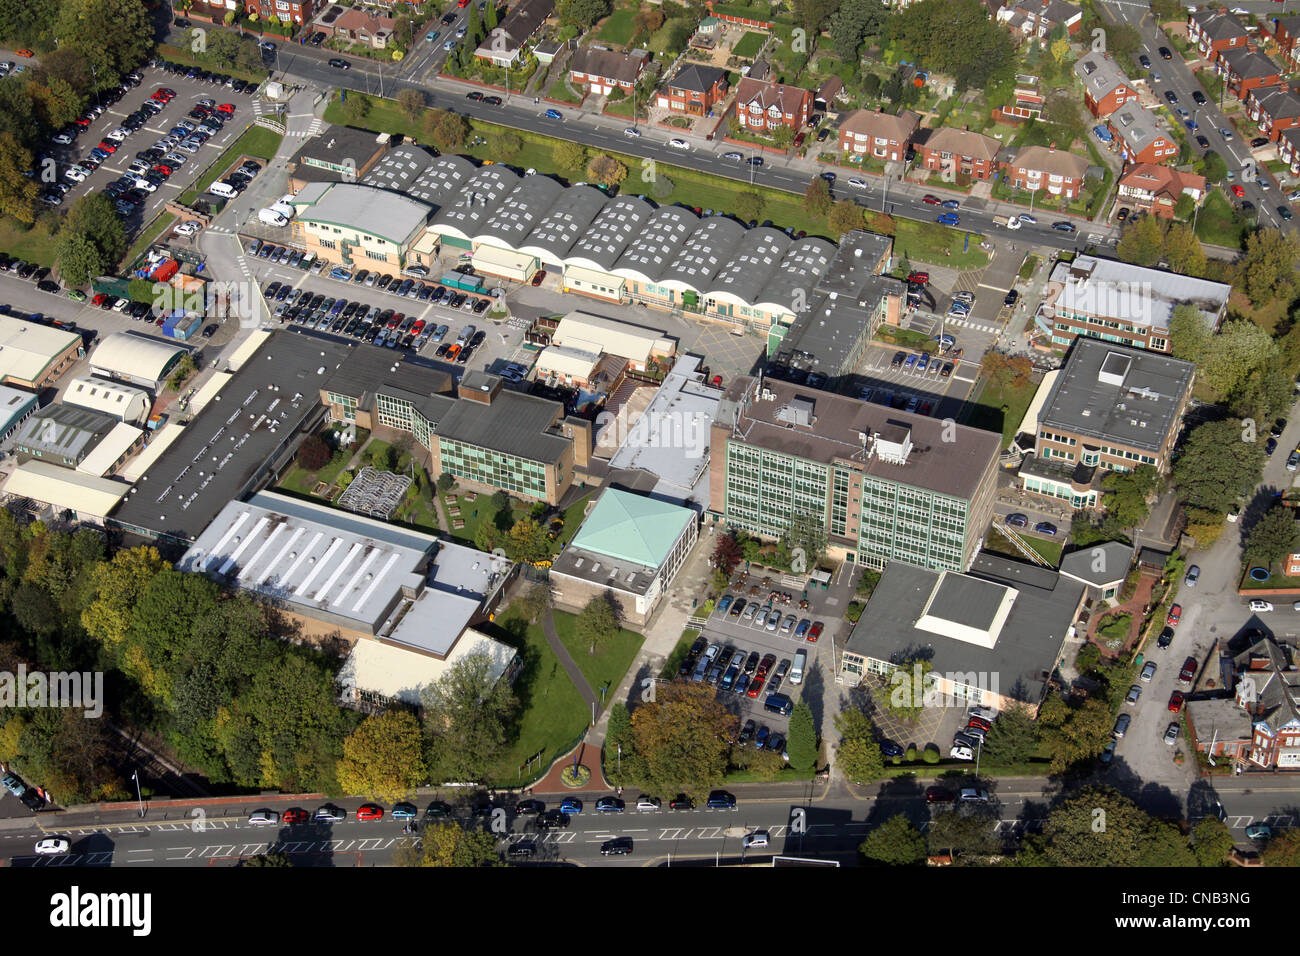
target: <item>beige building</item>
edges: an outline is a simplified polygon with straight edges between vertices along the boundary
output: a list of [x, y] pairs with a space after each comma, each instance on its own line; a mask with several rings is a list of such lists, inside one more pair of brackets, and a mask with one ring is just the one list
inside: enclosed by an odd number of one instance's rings
[[329, 263], [355, 269], [380, 269], [392, 272], [400, 271], [407, 263], [409, 255], [425, 234], [432, 208], [417, 200], [368, 185], [341, 183], [310, 183], [292, 199], [296, 214], [290, 226], [293, 238], [298, 245]]
[[19, 386], [37, 390], [54, 384], [60, 376], [68, 371], [84, 353], [81, 336], [76, 333], [8, 316], [0, 316], [0, 384]]

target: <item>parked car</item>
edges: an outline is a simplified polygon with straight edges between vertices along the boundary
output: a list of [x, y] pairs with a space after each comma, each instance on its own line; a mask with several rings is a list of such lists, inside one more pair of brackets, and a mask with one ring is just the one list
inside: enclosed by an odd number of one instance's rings
[[1188, 656], [1179, 672], [1179, 680], [1185, 682], [1191, 682], [1194, 678], [1199, 668], [1195, 657]]
[[1121, 713], [1116, 720], [1112, 733], [1117, 738], [1123, 738], [1127, 730], [1131, 723], [1131, 715], [1125, 713]]
[[1200, 574], [1200, 567], [1194, 564], [1188, 567], [1185, 577], [1184, 585], [1189, 588], [1194, 588], [1199, 580]]
[[1147, 661], [1144, 666], [1139, 676], [1140, 680], [1147, 683], [1151, 682], [1157, 669], [1156, 661]]

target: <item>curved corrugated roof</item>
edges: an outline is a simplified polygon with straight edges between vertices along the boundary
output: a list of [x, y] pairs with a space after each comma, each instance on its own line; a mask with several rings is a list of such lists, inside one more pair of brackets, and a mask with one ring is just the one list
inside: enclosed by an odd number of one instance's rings
[[742, 240], [746, 229], [734, 220], [723, 216], [713, 216], [702, 221], [699, 226], [681, 246], [663, 274], [662, 281], [666, 283], [675, 283], [702, 293], [709, 287], [714, 277], [731, 259], [732, 253]]
[[650, 217], [641, 233], [633, 238], [613, 268], [614, 274], [643, 281], [657, 282], [683, 243], [699, 225], [700, 217], [691, 210], [678, 206], [666, 206], [658, 209]]
[[90, 362], [92, 369], [101, 370], [128, 378], [160, 380], [176, 359], [191, 350], [174, 342], [125, 331], [113, 333], [105, 337], [92, 354]]
[[586, 234], [574, 244], [565, 263], [609, 272], [633, 239], [644, 228], [654, 212], [653, 206], [641, 198], [633, 196], [621, 196], [609, 202], [595, 218]]
[[588, 186], [579, 186], [566, 189], [550, 210], [537, 222], [532, 231], [519, 247], [519, 251], [529, 253], [550, 261], [562, 260], [578, 240], [587, 232], [604, 207], [609, 198], [601, 190]]

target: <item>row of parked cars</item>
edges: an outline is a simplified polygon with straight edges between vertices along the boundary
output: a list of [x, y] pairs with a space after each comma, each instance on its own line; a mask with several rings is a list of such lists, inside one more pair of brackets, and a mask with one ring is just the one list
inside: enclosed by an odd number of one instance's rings
[[714, 613], [735, 618], [739, 621], [751, 622], [754, 627], [780, 633], [784, 636], [816, 643], [824, 630], [824, 623], [806, 618], [800, 619], [794, 614], [786, 615], [783, 622], [780, 610], [774, 609], [770, 603], [764, 604], [727, 594], [720, 599]]
[[974, 760], [976, 750], [981, 748], [997, 717], [996, 711], [983, 707], [974, 707], [967, 713], [967, 725], [955, 734], [950, 754], [950, 758], [962, 760]]
[[[491, 298], [461, 292], [438, 283], [420, 281], [422, 276], [397, 277], [363, 269], [355, 272], [340, 266], [330, 270], [329, 278], [387, 292], [398, 296], [478, 314], [485, 312], [490, 304]], [[419, 269], [427, 276], [427, 271], [422, 267], [414, 267], [407, 272]]]
[[225, 88], [244, 95], [250, 95], [255, 92], [259, 84], [235, 78], [228, 75], [159, 59], [155, 59], [151, 65], [171, 75], [184, 76], [190, 79]]
[[776, 692], [788, 677], [792, 686], [801, 683], [807, 660], [807, 652], [801, 649], [793, 659], [783, 659], [778, 665], [775, 654], [760, 655], [758, 651], [748, 653], [729, 644], [710, 643], [704, 637], [698, 637], [680, 666], [678, 676], [709, 685], [751, 699], [757, 699], [766, 689], [765, 710], [787, 717], [794, 706], [788, 695]]

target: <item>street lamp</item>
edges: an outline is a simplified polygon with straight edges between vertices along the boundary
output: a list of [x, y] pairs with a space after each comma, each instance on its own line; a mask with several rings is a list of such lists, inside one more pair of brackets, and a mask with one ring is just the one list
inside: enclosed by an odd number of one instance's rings
[[133, 771], [132, 776], [133, 781], [136, 783], [137, 791], [137, 796], [139, 808], [139, 814], [142, 819], [146, 815], [143, 807], [142, 796], [138, 776], [138, 771]]

